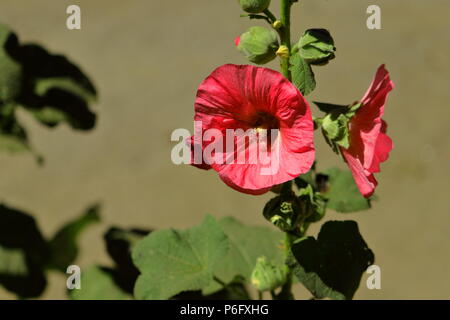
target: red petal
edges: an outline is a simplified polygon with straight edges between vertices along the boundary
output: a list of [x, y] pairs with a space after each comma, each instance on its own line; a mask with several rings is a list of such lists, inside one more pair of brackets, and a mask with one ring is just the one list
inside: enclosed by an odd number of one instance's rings
[[367, 198], [371, 197], [373, 194], [377, 185], [377, 182], [373, 174], [364, 169], [360, 160], [346, 150], [341, 147], [341, 151], [351, 171], [358, 188], [362, 195]]
[[384, 113], [384, 109], [389, 93], [394, 87], [388, 72], [383, 65], [379, 67], [374, 79], [368, 90], [362, 100], [362, 106], [357, 112], [350, 122], [350, 145], [349, 149], [342, 152], [351, 170], [360, 190], [363, 195], [369, 196], [373, 193], [377, 183], [372, 173], [380, 172], [380, 164], [388, 159], [389, 153], [393, 147], [393, 142], [386, 134], [386, 124], [381, 118]]

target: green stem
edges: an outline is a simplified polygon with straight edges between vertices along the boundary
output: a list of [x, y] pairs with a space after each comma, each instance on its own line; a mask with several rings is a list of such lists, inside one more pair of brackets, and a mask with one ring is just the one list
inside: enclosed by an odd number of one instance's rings
[[264, 14], [269, 18], [272, 23], [276, 21], [277, 19], [273, 13], [268, 9], [266, 9], [265, 11], [264, 9]]
[[[280, 19], [282, 26], [279, 32], [281, 45], [287, 46], [290, 53], [291, 48], [290, 25], [290, 17], [291, 7], [293, 3], [292, 0], [280, 0], [281, 7], [280, 8]], [[287, 79], [291, 80], [291, 73], [289, 69], [289, 58], [282, 58], [281, 63], [281, 69], [282, 73]]]
[[[279, 31], [281, 45], [286, 46], [291, 52], [290, 20], [291, 7], [294, 2], [291, 0], [280, 0], [280, 21], [283, 25]], [[293, 299], [292, 288], [293, 278], [293, 274], [292, 270], [288, 269], [287, 281], [282, 287], [281, 291], [278, 295], [278, 298], [283, 299]], [[288, 80], [292, 81], [291, 74], [289, 67], [290, 67], [289, 58], [281, 58], [281, 72]], [[294, 238], [290, 233], [286, 233], [285, 238], [285, 254], [286, 258], [289, 255]], [[291, 188], [292, 187], [292, 183], [287, 183], [283, 186]]]
[[[291, 269], [286, 266], [288, 270], [286, 281], [282, 287], [280, 293], [278, 294], [278, 298], [284, 300], [292, 300], [294, 299], [292, 291], [293, 277], [293, 273]], [[294, 240], [294, 236], [289, 233], [285, 233], [285, 257], [287, 258], [290, 252], [290, 250]]]
[[276, 300], [277, 299], [277, 295], [276, 295], [274, 290], [271, 290], [270, 292], [272, 300]]

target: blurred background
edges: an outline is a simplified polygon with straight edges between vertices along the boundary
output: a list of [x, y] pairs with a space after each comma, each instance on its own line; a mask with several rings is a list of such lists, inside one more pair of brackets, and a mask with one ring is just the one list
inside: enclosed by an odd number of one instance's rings
[[[0, 201], [33, 214], [45, 235], [53, 234], [59, 226], [78, 215], [85, 207], [99, 200], [102, 204], [102, 222], [92, 227], [83, 235], [78, 263], [82, 269], [95, 263], [110, 263], [103, 246], [102, 235], [109, 226], [152, 228], [184, 228], [199, 224], [205, 213], [219, 217], [232, 215], [249, 224], [268, 225], [262, 216], [262, 207], [274, 195], [252, 196], [238, 193], [223, 184], [214, 172], [205, 172], [189, 166], [175, 166], [170, 159], [172, 131], [177, 128], [193, 129], [193, 104], [198, 84], [217, 66], [227, 63], [245, 64], [246, 60], [234, 47], [233, 40], [250, 26], [264, 23], [239, 17], [241, 12], [236, 0], [130, 0], [124, 1], [2, 0], [0, 4], [0, 22], [7, 24], [26, 42], [38, 42], [53, 52], [65, 54], [89, 75], [99, 90], [100, 102], [93, 107], [98, 114], [98, 124], [92, 132], [78, 133], [63, 125], [51, 130], [39, 125], [25, 112], [19, 116], [27, 126], [33, 146], [46, 158], [45, 166], [39, 167], [32, 155], [0, 155]], [[368, 290], [365, 285], [367, 274], [363, 278], [356, 299], [450, 299], [449, 263], [450, 205], [448, 182], [450, 178], [449, 100], [450, 6], [449, 0], [349, 0], [341, 1], [319, 0], [301, 0], [292, 9], [294, 41], [308, 28], [329, 28], [335, 40], [337, 49], [336, 59], [327, 66], [315, 68], [317, 87], [310, 100], [347, 104], [362, 97], [379, 65], [385, 63], [396, 86], [390, 97], [385, 116], [395, 148], [377, 177], [380, 183], [372, 210], [353, 214], [328, 213], [326, 219], [353, 219], [358, 221], [361, 233], [375, 254], [382, 273], [382, 290]], [[317, 136], [318, 169], [344, 164]], [[52, 274], [43, 299], [66, 299], [64, 275]], [[66, 29], [66, 7], [72, 4], [81, 6], [82, 30]], [[366, 8], [372, 4], [380, 5], [382, 13], [382, 30], [368, 30]], [[305, 291], [298, 287], [297, 298], [309, 297]], [[0, 289], [0, 299], [14, 298]], [[273, 10], [276, 14], [278, 1], [273, 0]], [[310, 233], [315, 235], [319, 229], [313, 227]]]

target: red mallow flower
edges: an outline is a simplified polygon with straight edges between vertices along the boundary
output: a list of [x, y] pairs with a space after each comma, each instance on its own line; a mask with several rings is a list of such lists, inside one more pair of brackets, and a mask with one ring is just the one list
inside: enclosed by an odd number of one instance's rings
[[234, 42], [236, 46], [239, 46], [241, 38], [240, 40], [240, 36], [239, 36], [235, 38]]
[[375, 77], [369, 89], [361, 101], [362, 105], [356, 112], [349, 125], [350, 145], [348, 149], [341, 148], [342, 153], [352, 173], [358, 187], [363, 196], [367, 198], [373, 194], [377, 185], [377, 181], [373, 174], [380, 172], [380, 164], [388, 159], [389, 153], [393, 148], [393, 142], [386, 134], [387, 125], [382, 119], [385, 105], [389, 92], [395, 87], [384, 65], [379, 67]]
[[[199, 87], [195, 104], [195, 120], [198, 125], [201, 121], [201, 127], [196, 130], [197, 135], [190, 139], [192, 150], [203, 151], [202, 161], [194, 165], [203, 169], [214, 169], [225, 183], [236, 190], [250, 194], [262, 194], [270, 190], [272, 186], [286, 182], [309, 170], [313, 163], [315, 155], [313, 140], [313, 121], [308, 103], [296, 87], [279, 73], [270, 69], [246, 65], [235, 65], [229, 64], [217, 68]], [[255, 132], [261, 137], [265, 134], [270, 139], [258, 140], [244, 139], [244, 143], [235, 136], [228, 137], [228, 131], [239, 130], [243, 132]], [[205, 153], [209, 145], [223, 138], [223, 150], [227, 144], [233, 147], [232, 151], [215, 151], [209, 158]], [[271, 162], [249, 161], [250, 154], [260, 154], [262, 145]], [[207, 141], [202, 135], [211, 129], [215, 133], [214, 138]], [[270, 136], [270, 129], [277, 129], [275, 136]], [[244, 162], [238, 160], [245, 158]]]

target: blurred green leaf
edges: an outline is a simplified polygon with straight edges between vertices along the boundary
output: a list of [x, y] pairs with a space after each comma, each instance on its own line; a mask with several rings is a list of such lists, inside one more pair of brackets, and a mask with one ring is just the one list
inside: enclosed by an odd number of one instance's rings
[[323, 225], [316, 241], [313, 237], [303, 238], [293, 244], [287, 263], [293, 270], [295, 275], [316, 298], [347, 299], [352, 299], [359, 285], [362, 275], [370, 265], [374, 264], [374, 257], [373, 253], [369, 248], [360, 234], [356, 222], [352, 221], [329, 221]]
[[[15, 153], [19, 152], [30, 151], [30, 147], [27, 134], [25, 130], [17, 121], [14, 113], [4, 115], [0, 112], [0, 150]], [[4, 105], [0, 105], [0, 109], [5, 109], [10, 106]]]
[[68, 123], [72, 128], [82, 130], [89, 130], [94, 127], [96, 120], [96, 115], [89, 109], [89, 105], [96, 100], [97, 92], [92, 83], [82, 70], [64, 56], [51, 54], [39, 45], [33, 44], [20, 44], [16, 35], [7, 27], [0, 24], [0, 150], [12, 152], [31, 151], [28, 141], [26, 131], [16, 118], [16, 111], [18, 107], [23, 107], [28, 111], [41, 123], [49, 127], [53, 127], [63, 122]]
[[82, 130], [88, 130], [93, 128], [96, 118], [94, 113], [90, 111], [89, 104], [96, 100], [96, 89], [86, 75], [74, 64], [64, 56], [51, 54], [39, 45], [31, 44], [27, 44], [20, 47], [15, 54], [23, 67], [25, 87], [19, 99], [20, 104], [34, 115], [38, 121], [50, 127], [55, 126], [64, 121], [68, 123], [72, 128]]
[[140, 299], [167, 299], [183, 291], [199, 290], [209, 285], [213, 280], [213, 273], [216, 268], [223, 260], [228, 250], [228, 239], [215, 219], [211, 216], [207, 216], [201, 225], [184, 231], [170, 230], [159, 230], [153, 232], [138, 243], [133, 250], [132, 254], [133, 262], [141, 272], [135, 287], [135, 298]]
[[350, 171], [337, 168], [330, 168], [322, 173], [328, 176], [328, 183], [326, 192], [324, 192], [324, 196], [328, 199], [327, 205], [329, 208], [341, 213], [347, 213], [360, 211], [369, 209], [371, 205], [370, 199], [366, 199], [361, 195]]
[[44, 266], [48, 256], [48, 249], [45, 241], [35, 222], [34, 218], [24, 212], [10, 208], [4, 205], [0, 205], [0, 285], [22, 298], [38, 297], [44, 290], [46, 286], [46, 279], [44, 271]]
[[265, 256], [263, 256], [258, 258], [255, 266], [251, 276], [251, 282], [254, 287], [260, 292], [267, 291], [271, 291], [276, 289], [282, 286], [286, 282], [287, 278], [288, 270], [284, 262], [282, 264], [278, 264], [268, 260]]
[[11, 57], [9, 52], [16, 49], [18, 46], [18, 41], [16, 36], [5, 26], [0, 24], [0, 106], [3, 104], [9, 103], [15, 99], [20, 93], [22, 84], [22, 66], [16, 60]]
[[312, 70], [310, 65], [298, 54], [291, 55], [290, 62], [291, 65], [290, 69], [292, 74], [292, 81], [296, 87], [300, 90], [301, 93], [305, 96], [311, 93], [315, 89], [316, 85], [314, 74]]
[[77, 241], [80, 234], [90, 225], [100, 221], [99, 213], [100, 209], [100, 205], [94, 205], [88, 209], [78, 218], [64, 226], [61, 230], [58, 231], [49, 243], [50, 253], [51, 253], [49, 267], [65, 272], [68, 266], [74, 262], [78, 254], [78, 245]]
[[131, 299], [130, 295], [123, 291], [117, 285], [114, 279], [114, 271], [110, 269], [97, 266], [93, 266], [85, 271], [81, 271], [81, 289], [77, 289], [69, 290], [69, 295], [71, 299], [78, 300], [122, 300]]

